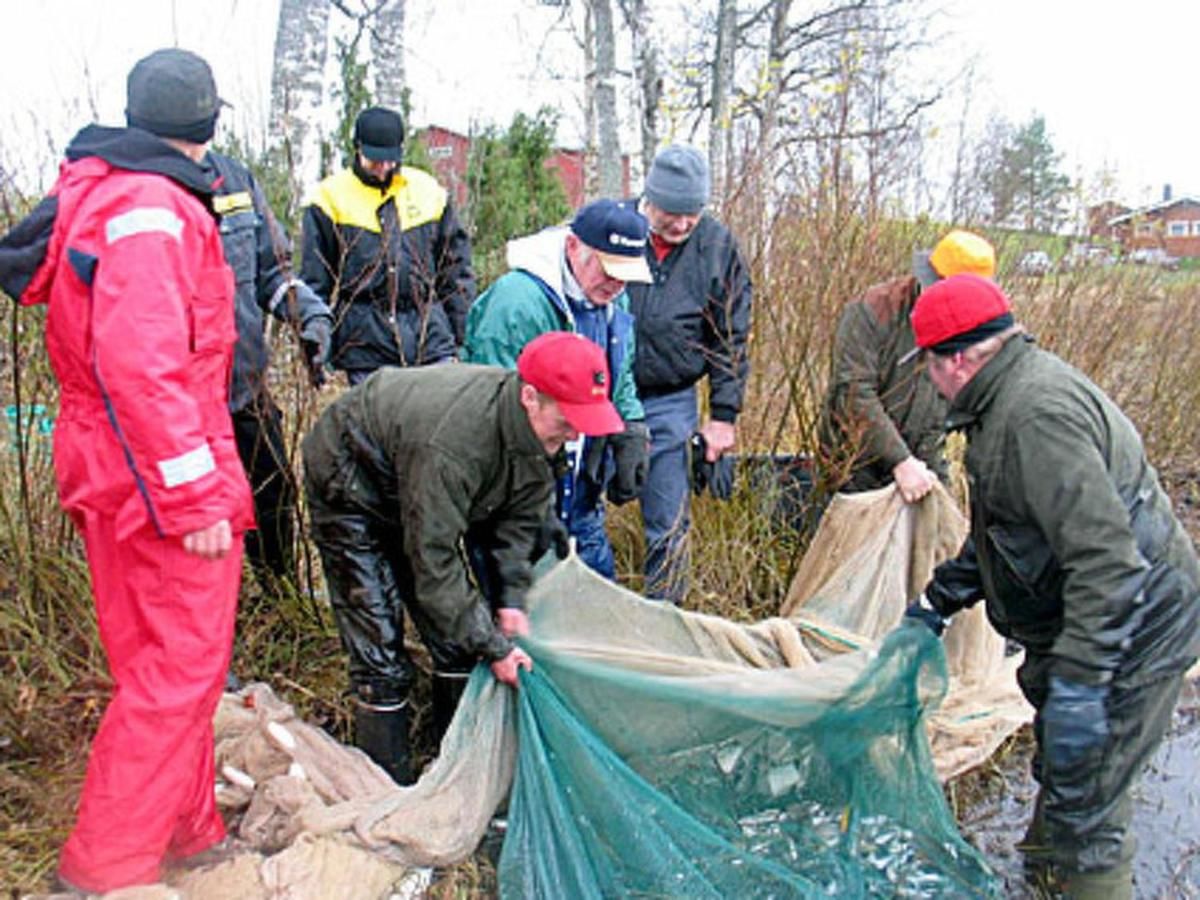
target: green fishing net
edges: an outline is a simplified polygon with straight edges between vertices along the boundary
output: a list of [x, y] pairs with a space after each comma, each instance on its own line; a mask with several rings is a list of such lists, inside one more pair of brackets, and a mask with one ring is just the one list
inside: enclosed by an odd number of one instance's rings
[[998, 897], [999, 885], [979, 853], [961, 838], [934, 773], [923, 718], [947, 690], [945, 657], [940, 643], [924, 626], [900, 626], [875, 647], [855, 652], [830, 652], [827, 637], [782, 619], [745, 626], [642, 600], [568, 560], [539, 582], [530, 601], [534, 636], [525, 645], [536, 663], [518, 690], [517, 766], [498, 874], [503, 898], [676, 897]]

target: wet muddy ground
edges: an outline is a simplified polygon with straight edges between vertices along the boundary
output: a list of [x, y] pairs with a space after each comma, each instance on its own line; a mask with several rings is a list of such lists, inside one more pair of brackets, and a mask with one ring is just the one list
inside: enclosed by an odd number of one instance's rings
[[[1200, 897], [1200, 680], [1186, 685], [1170, 732], [1136, 789], [1134, 823], [1138, 846], [1135, 862], [1135, 896], [1141, 900], [1183, 900]], [[1026, 728], [987, 765], [963, 778], [956, 787], [962, 831], [983, 853], [1005, 883], [1006, 898], [1038, 898], [1050, 896], [1044, 889], [1028, 885], [1024, 880], [1021, 854], [1014, 848], [1025, 832], [1037, 787], [1028, 773], [1033, 742]]]

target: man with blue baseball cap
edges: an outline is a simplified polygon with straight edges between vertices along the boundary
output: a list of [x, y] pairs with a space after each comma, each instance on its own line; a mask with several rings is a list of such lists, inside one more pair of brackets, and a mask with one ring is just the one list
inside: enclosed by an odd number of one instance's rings
[[652, 277], [645, 256], [649, 225], [634, 205], [601, 198], [579, 209], [569, 226], [557, 226], [510, 242], [506, 251], [510, 270], [474, 302], [468, 315], [463, 357], [468, 362], [513, 368], [522, 346], [541, 333], [553, 331], [577, 332], [605, 349], [612, 377], [607, 391], [626, 425], [623, 433], [601, 437], [585, 437], [567, 444], [556, 494], [556, 516], [547, 526], [564, 546], [563, 529], [575, 538], [580, 557], [597, 572], [612, 579], [615, 559], [604, 526], [605, 493], [615, 503], [629, 502], [640, 493], [648, 465], [649, 435], [632, 376], [633, 324], [625, 291], [626, 283], [649, 283]]

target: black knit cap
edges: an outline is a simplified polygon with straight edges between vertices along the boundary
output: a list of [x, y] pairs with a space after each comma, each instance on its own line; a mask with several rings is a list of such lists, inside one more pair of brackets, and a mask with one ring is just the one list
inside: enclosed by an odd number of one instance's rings
[[127, 81], [127, 99], [126, 118], [128, 124], [160, 136], [179, 139], [202, 144], [212, 139], [220, 106], [225, 104], [218, 96], [212, 72], [206, 61], [194, 53], [176, 47], [156, 51], [138, 61], [130, 72]]

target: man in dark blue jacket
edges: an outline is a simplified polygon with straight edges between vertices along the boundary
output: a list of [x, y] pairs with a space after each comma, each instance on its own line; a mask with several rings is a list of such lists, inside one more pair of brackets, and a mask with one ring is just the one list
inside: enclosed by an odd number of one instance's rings
[[639, 207], [650, 223], [650, 240], [645, 253], [654, 279], [652, 284], [629, 284], [630, 309], [636, 320], [634, 374], [651, 437], [650, 467], [641, 499], [647, 547], [645, 595], [678, 602], [686, 595], [688, 562], [686, 538], [690, 523], [689, 440], [699, 422], [696, 384], [707, 377], [709, 419], [697, 429], [704, 439], [706, 460], [712, 464], [733, 447], [749, 368], [746, 344], [749, 329], [752, 287], [749, 273], [731, 232], [704, 211], [709, 199], [710, 181], [707, 161], [696, 149], [675, 144], [659, 152], [648, 174]]
[[293, 574], [296, 486], [281, 428], [281, 413], [271, 397], [266, 377], [269, 360], [265, 337], [265, 314], [297, 329], [304, 359], [315, 387], [323, 382], [323, 368], [329, 349], [333, 320], [329, 307], [305, 284], [290, 274], [290, 243], [273, 215], [259, 184], [245, 165], [223, 154], [209, 150], [204, 161], [217, 175], [214, 205], [226, 258], [235, 275], [235, 315], [237, 331], [230, 396], [230, 407], [239, 454], [253, 491], [258, 530], [247, 534], [246, 553], [260, 579], [266, 573], [279, 580]]

